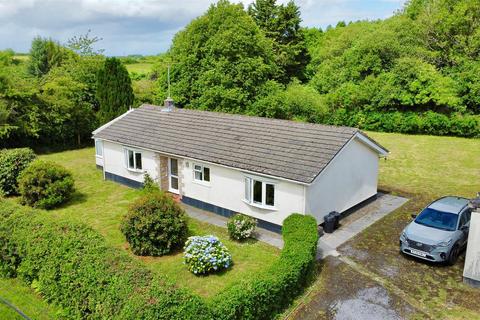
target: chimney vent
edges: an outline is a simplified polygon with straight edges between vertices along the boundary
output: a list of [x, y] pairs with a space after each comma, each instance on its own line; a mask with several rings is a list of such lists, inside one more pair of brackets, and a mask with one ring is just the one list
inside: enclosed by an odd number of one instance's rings
[[172, 111], [174, 107], [174, 100], [172, 98], [168, 97], [168, 98], [164, 100], [164, 109], [163, 107], [162, 111]]

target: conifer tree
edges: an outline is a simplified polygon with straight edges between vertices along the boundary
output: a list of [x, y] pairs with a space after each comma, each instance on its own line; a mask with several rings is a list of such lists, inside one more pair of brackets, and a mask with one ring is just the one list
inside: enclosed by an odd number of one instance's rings
[[99, 103], [99, 110], [97, 114], [98, 119], [102, 125], [125, 112], [132, 106], [134, 100], [134, 96], [130, 78], [127, 70], [117, 58], [107, 58], [104, 63], [104, 67], [100, 69], [97, 78], [97, 89], [96, 96]]

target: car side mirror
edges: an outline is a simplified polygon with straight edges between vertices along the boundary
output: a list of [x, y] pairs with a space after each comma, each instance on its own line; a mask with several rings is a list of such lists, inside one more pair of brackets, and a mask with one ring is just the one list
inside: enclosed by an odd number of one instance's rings
[[416, 219], [417, 215], [415, 214], [411, 214], [411, 217], [414, 219]]
[[467, 225], [463, 225], [460, 229], [461, 231], [465, 231], [469, 229], [469, 226]]

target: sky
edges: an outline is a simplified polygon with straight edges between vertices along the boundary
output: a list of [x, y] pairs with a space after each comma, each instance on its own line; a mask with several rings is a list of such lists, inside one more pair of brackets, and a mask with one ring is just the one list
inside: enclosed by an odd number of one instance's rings
[[[203, 14], [214, 1], [210, 0], [0, 0], [0, 49], [10, 48], [18, 52], [28, 52], [32, 38], [38, 35], [52, 38], [63, 44], [73, 36], [85, 34], [90, 28], [91, 35], [103, 38], [96, 47], [105, 49], [105, 55], [118, 55], [138, 54], [149, 55], [164, 52], [168, 49], [174, 34], [183, 28], [194, 18]], [[348, 21], [380, 19], [387, 18], [403, 6], [406, 0], [294, 0], [300, 7], [304, 26], [326, 28], [329, 24], [334, 25], [339, 21]], [[246, 6], [253, 0], [231, 0], [231, 2], [241, 2]], [[276, 0], [282, 4], [288, 0]]]

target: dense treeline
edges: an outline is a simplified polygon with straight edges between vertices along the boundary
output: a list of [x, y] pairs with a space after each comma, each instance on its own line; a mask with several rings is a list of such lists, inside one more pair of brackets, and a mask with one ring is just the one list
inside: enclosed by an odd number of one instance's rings
[[[0, 52], [0, 146], [76, 146], [89, 141], [90, 133], [94, 128], [126, 110], [143, 102], [161, 104], [167, 95], [167, 67], [171, 67], [171, 94], [177, 106], [330, 124], [354, 126], [369, 130], [480, 137], [480, 2], [472, 0], [413, 0], [391, 18], [377, 21], [342, 22], [325, 30], [300, 27], [300, 9], [292, 2], [282, 5], [273, 0], [257, 0], [248, 7], [221, 0], [176, 35], [168, 52], [155, 58], [156, 63], [149, 73], [130, 72], [130, 78], [118, 59], [107, 59], [92, 47], [100, 39], [87, 35], [73, 38], [64, 46], [50, 39], [34, 38], [28, 61], [19, 60], [10, 50]], [[136, 61], [137, 57], [122, 58], [125, 63]]]
[[[318, 29], [299, 29], [300, 18], [298, 8], [292, 3], [278, 6], [274, 0], [257, 0], [246, 11], [240, 6], [221, 1], [177, 34], [167, 55], [173, 66], [173, 95], [180, 106], [230, 112], [237, 112], [263, 116], [353, 126], [371, 130], [445, 135], [480, 136], [480, 2], [468, 0], [412, 1], [393, 17], [382, 21], [345, 23], [341, 22], [325, 31]], [[156, 71], [161, 75], [166, 74], [160, 66]], [[160, 77], [160, 87], [165, 81]]]
[[0, 147], [29, 146], [39, 149], [47, 149], [53, 147], [78, 147], [90, 142], [91, 133], [97, 126], [110, 120], [127, 110], [133, 103], [133, 92], [131, 86], [131, 81], [125, 68], [118, 59], [112, 58], [106, 59], [93, 50], [91, 40], [88, 35], [70, 40], [68, 48], [52, 40], [38, 37], [33, 40], [28, 59], [19, 59], [12, 50], [0, 51]]

